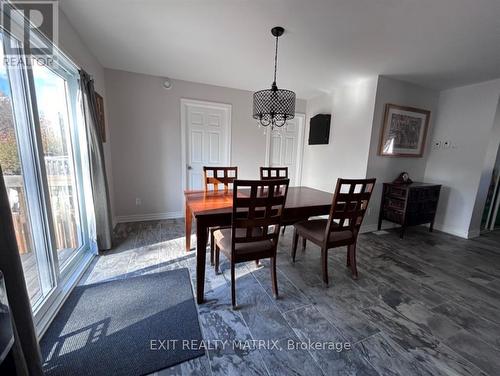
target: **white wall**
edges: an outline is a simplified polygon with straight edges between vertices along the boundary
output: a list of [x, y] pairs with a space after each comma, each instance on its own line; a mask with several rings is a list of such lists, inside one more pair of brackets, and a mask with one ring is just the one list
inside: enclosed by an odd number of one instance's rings
[[[424, 176], [426, 181], [438, 183], [443, 185], [435, 225], [437, 229], [463, 237], [472, 237], [477, 235], [479, 231], [477, 217], [482, 210], [479, 205], [475, 208], [476, 201], [484, 165], [498, 104], [500, 89], [500, 79], [488, 82], [442, 91], [439, 98], [439, 109], [434, 129], [431, 135], [431, 140], [448, 140], [456, 146], [449, 149], [430, 150], [428, 157]], [[475, 209], [479, 212], [471, 228], [471, 220]]]
[[302, 185], [328, 191], [332, 191], [332, 180], [328, 175], [324, 174], [324, 169], [329, 159], [332, 152], [332, 125], [330, 128], [330, 143], [326, 145], [308, 145], [308, 141], [310, 126], [310, 119], [317, 114], [333, 114], [333, 94], [326, 93], [322, 95], [308, 100], [307, 101], [305, 133], [302, 173]]
[[306, 145], [304, 151], [303, 176], [302, 184], [326, 191], [334, 191], [337, 178], [364, 178], [366, 173], [373, 118], [373, 114], [377, 84], [377, 78], [371, 78], [355, 84], [337, 89], [331, 94], [326, 94], [308, 101], [307, 110], [306, 144], [309, 131], [309, 119], [319, 113], [332, 113], [329, 145]]
[[[93, 55], [84, 43], [74, 28], [69, 22], [66, 16], [59, 6], [59, 48], [65, 53], [79, 66], [89, 73], [93, 77], [96, 91], [104, 98], [106, 114], [106, 119], [110, 118], [107, 116], [108, 110], [106, 100], [105, 86], [104, 69], [97, 59]], [[103, 144], [104, 150], [104, 154], [110, 197], [112, 214], [114, 213], [113, 187], [111, 156], [111, 140], [109, 136], [109, 130], [107, 130], [107, 142]]]
[[[263, 128], [258, 128], [256, 121], [252, 117], [252, 92], [177, 80], [172, 80], [173, 86], [172, 90], [165, 90], [162, 85], [164, 80], [158, 77], [115, 70], [106, 69], [105, 72], [110, 134], [113, 142], [112, 155], [114, 186], [115, 214], [120, 221], [147, 218], [161, 218], [169, 216], [183, 216], [183, 207], [181, 177], [184, 168], [181, 163], [180, 98], [186, 98], [232, 104], [232, 130], [231, 134], [232, 164], [239, 167], [239, 178], [258, 178], [259, 172], [258, 167], [264, 165], [266, 140]], [[305, 101], [297, 100], [295, 111], [305, 113], [306, 108]], [[136, 198], [141, 198], [143, 205], [135, 206]]]
[[428, 135], [424, 153], [422, 158], [393, 157], [379, 156], [378, 151], [386, 104], [388, 103], [425, 109], [431, 111], [431, 116], [428, 134], [430, 136], [436, 113], [438, 98], [438, 92], [388, 77], [379, 76], [377, 88], [372, 130], [367, 171], [367, 177], [373, 177], [377, 179], [376, 186], [372, 196], [368, 212], [364, 220], [364, 230], [375, 230], [378, 220], [383, 182], [391, 182], [403, 171], [407, 171], [413, 181], [423, 181], [430, 140]]

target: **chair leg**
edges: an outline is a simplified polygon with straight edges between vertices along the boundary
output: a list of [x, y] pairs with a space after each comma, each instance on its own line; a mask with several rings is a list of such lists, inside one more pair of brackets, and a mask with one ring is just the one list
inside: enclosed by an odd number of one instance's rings
[[306, 247], [307, 240], [308, 239], [304, 238], [302, 240], [302, 250], [305, 251]]
[[321, 252], [322, 272], [323, 280], [326, 285], [328, 285], [328, 267], [327, 262], [328, 254], [328, 250], [326, 247], [322, 247]]
[[282, 231], [282, 235], [286, 234], [285, 233], [286, 226], [283, 226]]
[[278, 286], [277, 281], [276, 262], [276, 257], [272, 257], [271, 260], [271, 274], [273, 293], [276, 300], [278, 297]]
[[353, 244], [349, 246], [349, 262], [352, 274], [353, 279], [358, 279], [358, 274], [356, 264], [356, 243], [353, 243]]
[[295, 262], [295, 259], [298, 242], [298, 237], [299, 237], [298, 233], [296, 229], [294, 229], [293, 242], [292, 251], [291, 253], [292, 261]]
[[256, 259], [258, 260], [255, 260], [256, 267], [259, 267], [260, 264], [259, 263], [260, 260]]
[[231, 290], [232, 308], [235, 309], [236, 307], [236, 299], [235, 282], [236, 284], [235, 275], [235, 264], [231, 259]]
[[215, 246], [215, 272], [216, 274], [220, 274], [219, 267], [220, 250], [218, 246], [216, 244]]
[[210, 260], [212, 267], [214, 264], [214, 250], [215, 246], [214, 244], [215, 242], [214, 237], [214, 233], [213, 229], [209, 229], [210, 233]]

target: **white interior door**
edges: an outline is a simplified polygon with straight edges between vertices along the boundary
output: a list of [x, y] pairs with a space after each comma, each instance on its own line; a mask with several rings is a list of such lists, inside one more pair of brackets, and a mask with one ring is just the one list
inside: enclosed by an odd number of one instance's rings
[[184, 156], [185, 175], [184, 187], [191, 190], [203, 189], [203, 166], [230, 166], [230, 136], [231, 114], [231, 106], [226, 104], [188, 100], [181, 100], [181, 112], [182, 116], [181, 120], [184, 138], [183, 144]]
[[268, 141], [267, 164], [271, 167], [288, 167], [288, 171], [290, 182], [290, 186], [300, 186], [302, 161], [305, 116], [297, 113], [294, 119], [287, 121], [287, 125], [283, 127], [268, 131]]

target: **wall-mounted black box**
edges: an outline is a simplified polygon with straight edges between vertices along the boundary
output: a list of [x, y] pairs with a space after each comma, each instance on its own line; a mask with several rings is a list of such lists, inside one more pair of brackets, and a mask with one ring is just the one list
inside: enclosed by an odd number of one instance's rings
[[329, 114], [318, 114], [310, 119], [310, 124], [309, 137], [308, 144], [311, 145], [328, 144], [329, 142], [330, 127], [331, 115]]

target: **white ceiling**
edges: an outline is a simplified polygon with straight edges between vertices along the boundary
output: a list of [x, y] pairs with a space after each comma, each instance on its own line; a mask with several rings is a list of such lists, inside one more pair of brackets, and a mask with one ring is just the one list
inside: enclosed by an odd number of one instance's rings
[[274, 42], [269, 30], [276, 25], [283, 25], [287, 31], [280, 41], [278, 68], [278, 86], [296, 91], [299, 97], [308, 98], [347, 84], [380, 74], [387, 75], [432, 88], [443, 89], [500, 77], [500, 0], [139, 0], [60, 0], [61, 8], [92, 52], [105, 67], [242, 89], [255, 90], [269, 87], [272, 81]]

